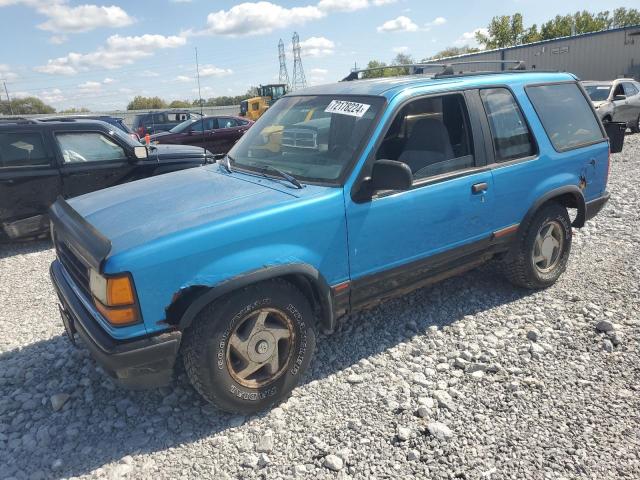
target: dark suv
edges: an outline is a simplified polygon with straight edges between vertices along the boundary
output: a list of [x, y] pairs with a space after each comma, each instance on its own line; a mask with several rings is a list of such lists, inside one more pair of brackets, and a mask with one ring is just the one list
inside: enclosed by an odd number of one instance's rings
[[68, 198], [131, 181], [164, 173], [199, 166], [214, 158], [199, 148], [184, 146], [154, 146], [147, 148], [117, 128], [100, 121], [67, 121], [7, 120], [0, 122], [0, 240], [32, 237], [47, 232], [49, 223], [46, 209], [60, 196]]
[[134, 131], [141, 138], [148, 134], [152, 135], [153, 133], [168, 131], [174, 127], [187, 120], [194, 118], [201, 118], [200, 114], [186, 110], [173, 109], [175, 110], [156, 111], [135, 115], [132, 127]]
[[114, 117], [107, 115], [66, 115], [62, 116], [50, 117], [42, 118], [38, 118], [39, 121], [52, 122], [86, 120], [97, 120], [105, 122], [118, 128], [130, 136], [135, 140], [140, 140], [140, 136], [137, 134], [125, 123], [123, 118], [119, 117]]

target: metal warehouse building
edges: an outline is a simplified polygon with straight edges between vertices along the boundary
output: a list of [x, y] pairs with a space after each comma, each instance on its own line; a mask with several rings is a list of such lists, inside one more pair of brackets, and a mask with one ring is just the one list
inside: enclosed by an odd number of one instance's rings
[[[522, 60], [528, 69], [567, 71], [576, 74], [581, 80], [607, 80], [623, 77], [630, 77], [640, 80], [640, 25], [638, 25], [532, 43], [518, 46], [447, 58], [446, 60], [470, 60], [477, 61], [500, 60]], [[464, 66], [465, 70], [486, 70], [495, 68], [490, 64], [481, 64], [470, 66]], [[445, 59], [440, 59], [428, 63], [442, 63]], [[509, 68], [508, 64], [502, 68]]]

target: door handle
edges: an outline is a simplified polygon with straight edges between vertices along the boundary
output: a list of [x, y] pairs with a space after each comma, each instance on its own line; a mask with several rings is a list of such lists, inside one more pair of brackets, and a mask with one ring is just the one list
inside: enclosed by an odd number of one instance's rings
[[485, 182], [481, 182], [483, 183], [479, 183], [472, 185], [472, 192], [473, 194], [477, 194], [485, 192], [488, 190], [488, 184]]

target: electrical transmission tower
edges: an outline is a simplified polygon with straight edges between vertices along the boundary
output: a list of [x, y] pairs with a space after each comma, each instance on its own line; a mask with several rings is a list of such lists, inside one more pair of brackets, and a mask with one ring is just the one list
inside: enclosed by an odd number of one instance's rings
[[302, 65], [301, 54], [301, 50], [299, 38], [298, 32], [294, 33], [292, 41], [293, 45], [294, 64], [293, 71], [293, 78], [291, 83], [291, 87], [292, 91], [294, 91], [301, 88], [305, 88], [307, 85], [304, 70]]
[[279, 57], [280, 68], [279, 79], [279, 83], [287, 85], [287, 91], [291, 90], [290, 81], [286, 64], [286, 57], [284, 43], [281, 38], [278, 45]]

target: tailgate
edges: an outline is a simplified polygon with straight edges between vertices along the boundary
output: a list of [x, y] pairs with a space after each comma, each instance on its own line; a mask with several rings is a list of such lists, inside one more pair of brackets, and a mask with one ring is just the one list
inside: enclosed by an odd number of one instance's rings
[[49, 214], [53, 229], [52, 234], [54, 242], [63, 242], [77, 254], [85, 264], [99, 271], [102, 261], [107, 257], [111, 250], [111, 242], [69, 205], [62, 197], [58, 197], [57, 201], [50, 207]]

